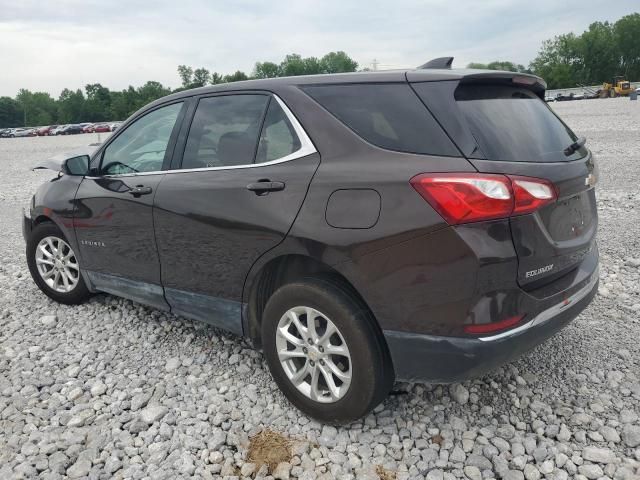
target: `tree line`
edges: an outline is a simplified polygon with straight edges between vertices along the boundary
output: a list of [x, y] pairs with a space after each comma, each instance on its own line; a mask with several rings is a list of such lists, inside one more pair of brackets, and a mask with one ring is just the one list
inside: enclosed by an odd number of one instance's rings
[[182, 85], [176, 89], [172, 89], [156, 81], [149, 81], [137, 88], [132, 86], [120, 91], [113, 91], [98, 83], [86, 85], [84, 89], [64, 89], [56, 100], [47, 92], [32, 92], [22, 88], [15, 97], [0, 97], [0, 128], [88, 122], [102, 122], [125, 119], [137, 110], [152, 101], [176, 91], [208, 85], [232, 82], [256, 78], [268, 78], [284, 76], [347, 72], [357, 71], [358, 64], [343, 51], [329, 53], [320, 58], [289, 54], [280, 63], [266, 62], [257, 62], [250, 76], [240, 70], [224, 76], [216, 72], [211, 72], [205, 68], [194, 68], [184, 65], [178, 66], [178, 74]]
[[494, 62], [487, 64], [470, 63], [468, 68], [484, 68], [529, 73], [533, 73], [545, 79], [549, 89], [574, 87], [584, 85], [596, 85], [612, 81], [614, 77], [620, 75], [631, 81], [640, 80], [640, 13], [634, 13], [623, 17], [614, 23], [597, 21], [591, 24], [588, 29], [578, 35], [571, 33], [559, 35], [551, 39], [544, 41], [535, 59], [530, 63], [528, 68], [508, 62]]
[[[328, 53], [322, 57], [303, 57], [298, 54], [287, 55], [280, 63], [270, 62], [257, 62], [249, 75], [241, 70], [225, 75], [203, 68], [180, 65], [177, 69], [181, 84], [180, 88], [172, 89], [154, 81], [149, 81], [137, 88], [132, 86], [120, 91], [112, 91], [99, 83], [86, 85], [84, 90], [64, 89], [57, 99], [44, 92], [32, 92], [21, 88], [15, 98], [0, 97], [0, 127], [31, 126], [70, 123], [122, 120], [149, 102], [175, 91], [203, 86], [250, 79], [327, 73], [352, 72], [358, 70], [358, 64], [343, 51]], [[537, 56], [527, 67], [508, 61], [495, 61], [487, 64], [471, 63], [467, 67], [493, 69], [536, 74], [545, 79], [549, 89], [601, 84], [612, 80], [615, 75], [622, 75], [632, 81], [640, 80], [640, 12], [624, 16], [615, 22], [594, 22], [581, 34], [568, 33], [544, 41]]]

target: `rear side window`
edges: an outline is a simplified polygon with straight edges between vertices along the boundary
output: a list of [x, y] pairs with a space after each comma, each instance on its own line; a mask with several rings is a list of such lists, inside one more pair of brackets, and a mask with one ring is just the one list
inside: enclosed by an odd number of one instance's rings
[[267, 95], [226, 95], [216, 97], [202, 98], [199, 102], [188, 135], [181, 168], [185, 169], [244, 165], [253, 164], [261, 125], [269, 99]]
[[410, 153], [452, 156], [458, 156], [459, 152], [445, 133], [408, 84], [345, 84], [335, 85], [306, 86], [302, 89], [331, 113], [365, 140], [381, 148]]
[[586, 153], [586, 148], [581, 148], [570, 156], [564, 155], [564, 150], [577, 140], [576, 136], [555, 114], [545, 103], [532, 92], [526, 89], [511, 86], [485, 85], [461, 85], [455, 92], [456, 102], [464, 117], [484, 156], [490, 160], [534, 162], [554, 162], [571, 160], [583, 157]]
[[256, 158], [256, 163], [268, 162], [282, 158], [293, 153], [301, 148], [301, 143], [297, 136], [293, 127], [282, 109], [276, 100], [272, 98], [269, 104], [261, 135]]

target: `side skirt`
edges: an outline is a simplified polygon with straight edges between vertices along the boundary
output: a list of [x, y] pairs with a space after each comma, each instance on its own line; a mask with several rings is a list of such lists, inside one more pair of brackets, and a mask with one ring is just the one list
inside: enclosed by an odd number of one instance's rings
[[244, 303], [181, 290], [165, 288], [165, 296], [167, 301], [171, 306], [171, 312], [189, 318], [201, 321], [222, 329], [226, 330], [238, 335], [243, 335], [242, 320], [242, 315], [244, 307]]
[[166, 311], [171, 310], [164, 297], [163, 288], [159, 285], [152, 284], [103, 273], [88, 271], [84, 271], [85, 279], [88, 279], [90, 284], [89, 289], [92, 291], [99, 291], [125, 298]]

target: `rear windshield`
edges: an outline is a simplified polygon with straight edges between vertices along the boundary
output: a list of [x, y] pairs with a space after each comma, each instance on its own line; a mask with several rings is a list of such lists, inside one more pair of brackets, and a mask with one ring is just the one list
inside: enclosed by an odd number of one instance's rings
[[455, 91], [455, 98], [468, 123], [470, 129], [485, 157], [490, 160], [534, 162], [553, 162], [573, 160], [583, 157], [587, 152], [583, 147], [568, 157], [563, 151], [577, 139], [576, 135], [554, 114], [550, 107], [532, 92], [526, 89], [508, 86], [476, 85], [462, 85]]
[[451, 156], [456, 156], [460, 153], [408, 84], [343, 84], [337, 85], [307, 86], [302, 88], [305, 92], [366, 141], [385, 149], [412, 153]]

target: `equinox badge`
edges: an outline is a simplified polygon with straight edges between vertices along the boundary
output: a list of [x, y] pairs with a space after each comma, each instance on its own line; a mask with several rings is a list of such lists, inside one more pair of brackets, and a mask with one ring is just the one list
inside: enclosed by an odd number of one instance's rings
[[549, 264], [549, 265], [539, 268], [535, 270], [529, 271], [526, 272], [525, 277], [528, 278], [536, 276], [540, 274], [548, 272], [552, 270], [554, 265], [553, 264]]

